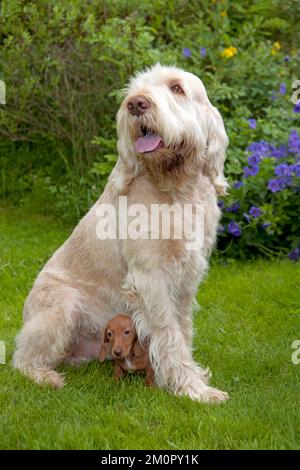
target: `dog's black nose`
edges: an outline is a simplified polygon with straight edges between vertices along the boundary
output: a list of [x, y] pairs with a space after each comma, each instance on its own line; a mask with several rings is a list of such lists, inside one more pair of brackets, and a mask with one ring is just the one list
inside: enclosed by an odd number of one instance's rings
[[122, 350], [121, 349], [119, 350], [114, 350], [114, 355], [117, 357], [121, 357], [122, 355]]
[[131, 115], [139, 116], [149, 109], [151, 104], [149, 100], [142, 96], [135, 96], [130, 99], [127, 104], [127, 108]]

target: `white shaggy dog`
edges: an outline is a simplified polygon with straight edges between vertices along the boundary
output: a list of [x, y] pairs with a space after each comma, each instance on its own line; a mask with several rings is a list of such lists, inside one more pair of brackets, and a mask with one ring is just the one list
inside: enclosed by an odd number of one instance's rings
[[[206, 272], [208, 258], [215, 242], [216, 230], [220, 214], [217, 204], [217, 194], [224, 194], [227, 186], [223, 173], [227, 137], [220, 114], [211, 104], [201, 81], [195, 76], [180, 69], [158, 65], [139, 74], [130, 81], [125, 98], [117, 114], [119, 158], [103, 194], [78, 225], [70, 237], [56, 252], [39, 274], [26, 301], [24, 309], [24, 325], [17, 339], [17, 346], [14, 356], [14, 366], [38, 383], [61, 387], [64, 382], [63, 376], [53, 369], [63, 362], [79, 362], [97, 357], [99, 347], [99, 338], [108, 320], [117, 313], [126, 312], [133, 316], [140, 339], [151, 337], [150, 354], [158, 385], [166, 388], [178, 395], [184, 395], [203, 402], [218, 402], [228, 399], [228, 394], [208, 385], [209, 373], [194, 362], [192, 355], [192, 306], [199, 282]], [[184, 239], [108, 239], [98, 239], [96, 231], [100, 204], [111, 204], [117, 209], [120, 195], [128, 197], [128, 206], [139, 202], [150, 209], [151, 204], [201, 204], [204, 209], [203, 229], [204, 239], [197, 250], [188, 250]]]

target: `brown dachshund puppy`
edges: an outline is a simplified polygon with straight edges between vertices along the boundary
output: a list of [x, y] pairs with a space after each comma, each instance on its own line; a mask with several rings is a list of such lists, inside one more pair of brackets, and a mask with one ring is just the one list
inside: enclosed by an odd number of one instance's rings
[[145, 385], [152, 386], [154, 385], [154, 373], [150, 363], [148, 351], [148, 345], [141, 345], [139, 341], [131, 318], [127, 315], [119, 314], [111, 319], [106, 326], [103, 336], [99, 356], [100, 362], [103, 362], [107, 356], [111, 355], [115, 361], [114, 375], [116, 379], [121, 379], [127, 372], [142, 372], [146, 373]]

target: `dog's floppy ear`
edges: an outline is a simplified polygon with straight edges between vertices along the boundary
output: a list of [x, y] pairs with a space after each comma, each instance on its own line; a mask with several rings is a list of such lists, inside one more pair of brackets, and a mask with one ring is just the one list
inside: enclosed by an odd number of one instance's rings
[[135, 343], [133, 348], [133, 352], [135, 357], [141, 357], [145, 351], [145, 350], [141, 344], [140, 343], [138, 339], [137, 339]]
[[103, 362], [110, 353], [110, 345], [109, 340], [107, 336], [107, 330], [105, 329], [102, 336], [100, 349], [99, 356], [99, 361], [102, 362]]
[[224, 176], [224, 168], [225, 154], [228, 143], [228, 139], [222, 118], [218, 110], [209, 103], [207, 107], [208, 133], [207, 149], [206, 149], [204, 170], [207, 175], [214, 186], [218, 195], [225, 195], [228, 187], [229, 186]]
[[145, 340], [141, 343], [136, 337], [136, 340], [133, 349], [134, 355], [137, 357], [141, 357], [149, 348], [150, 342], [150, 338], [148, 337], [144, 339]]

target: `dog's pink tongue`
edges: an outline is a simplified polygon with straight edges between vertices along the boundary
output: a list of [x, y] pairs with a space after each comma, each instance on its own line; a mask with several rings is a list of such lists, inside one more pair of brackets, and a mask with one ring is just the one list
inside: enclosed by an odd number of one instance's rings
[[134, 147], [136, 152], [141, 153], [150, 152], [155, 150], [159, 146], [162, 141], [162, 137], [157, 134], [148, 132], [145, 136], [141, 137], [135, 142]]

